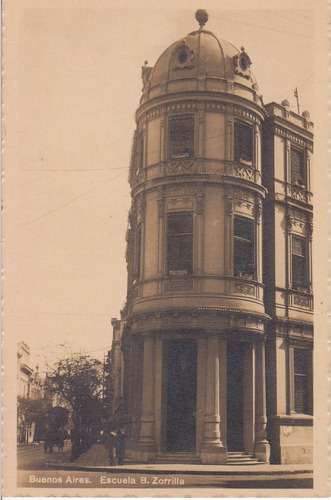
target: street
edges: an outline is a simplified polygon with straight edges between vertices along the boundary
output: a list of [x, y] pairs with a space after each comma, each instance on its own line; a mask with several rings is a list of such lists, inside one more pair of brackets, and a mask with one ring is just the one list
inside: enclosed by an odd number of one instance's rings
[[56, 447], [54, 453], [44, 453], [44, 448], [43, 444], [35, 444], [21, 445], [17, 447], [17, 464], [18, 470], [41, 470], [46, 468], [46, 463], [50, 462], [55, 463], [61, 463], [69, 462], [71, 449], [71, 442], [67, 441], [66, 440], [63, 452], [58, 453]]
[[[198, 487], [235, 488], [273, 488], [277, 489], [286, 488], [292, 489], [313, 488], [312, 474], [304, 472], [299, 474], [288, 471], [275, 475], [268, 471], [259, 474], [258, 469], [254, 472], [241, 468], [240, 474], [233, 471], [218, 472], [202, 468], [201, 470], [193, 469], [188, 473], [189, 467], [183, 470], [182, 466], [175, 467], [165, 473], [163, 464], [163, 470], [152, 469], [147, 465], [144, 470], [141, 470], [142, 465], [137, 464], [137, 472], [134, 465], [130, 465], [114, 469], [102, 467], [95, 471], [91, 470], [97, 462], [103, 461], [106, 455], [103, 445], [94, 445], [76, 462], [69, 463], [71, 448], [71, 443], [66, 441], [63, 453], [44, 453], [43, 444], [31, 444], [18, 447], [18, 486], [22, 487], [83, 488], [174, 488], [178, 489]], [[76, 470], [83, 462], [86, 470]]]

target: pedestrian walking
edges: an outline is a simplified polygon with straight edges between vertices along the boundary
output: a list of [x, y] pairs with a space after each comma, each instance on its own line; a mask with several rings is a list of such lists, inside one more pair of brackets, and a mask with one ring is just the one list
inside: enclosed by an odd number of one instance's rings
[[125, 431], [124, 427], [121, 427], [117, 432], [117, 441], [116, 454], [118, 461], [118, 465], [123, 465], [125, 456], [125, 442], [126, 438]]
[[113, 429], [109, 432], [108, 439], [108, 443], [107, 443], [109, 458], [110, 465], [116, 465], [116, 461], [117, 439], [117, 435], [116, 431]]

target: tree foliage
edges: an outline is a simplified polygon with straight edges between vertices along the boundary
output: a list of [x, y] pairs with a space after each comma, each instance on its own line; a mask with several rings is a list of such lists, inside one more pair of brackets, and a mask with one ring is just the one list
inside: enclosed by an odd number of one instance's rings
[[28, 428], [32, 426], [33, 423], [40, 423], [45, 420], [46, 416], [46, 412], [50, 409], [50, 404], [41, 398], [35, 399], [31, 399], [26, 397], [18, 396], [18, 421], [25, 424]]
[[74, 437], [72, 451], [72, 458], [76, 458], [82, 451], [87, 448], [91, 441], [93, 432], [98, 426], [100, 422], [102, 405], [101, 406], [102, 384], [102, 363], [98, 360], [88, 357], [90, 356], [80, 355], [59, 361], [53, 373], [49, 375], [48, 380], [51, 386], [51, 390], [61, 396], [71, 409], [71, 415], [74, 426]]
[[94, 402], [99, 400], [102, 392], [102, 364], [99, 360], [93, 359], [88, 356], [82, 355], [61, 360], [57, 363], [57, 367], [53, 374], [48, 377], [51, 384], [51, 390], [61, 395], [64, 400], [68, 403], [72, 411], [82, 413], [88, 411], [89, 406]]

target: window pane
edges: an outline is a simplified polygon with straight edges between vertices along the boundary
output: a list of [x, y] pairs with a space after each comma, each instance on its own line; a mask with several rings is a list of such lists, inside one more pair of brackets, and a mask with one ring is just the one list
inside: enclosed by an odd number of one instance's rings
[[169, 274], [177, 273], [188, 274], [192, 274], [193, 270], [193, 214], [190, 212], [177, 212], [179, 213], [168, 214], [167, 239], [167, 269]]
[[304, 184], [304, 156], [303, 151], [298, 150], [292, 147], [291, 152], [291, 182], [294, 183]]
[[307, 287], [308, 283], [308, 274], [306, 252], [306, 242], [305, 238], [300, 237], [296, 236], [292, 236], [292, 284], [293, 288], [302, 287]]
[[305, 257], [305, 251], [306, 243], [304, 238], [293, 236], [292, 243], [292, 248], [293, 254], [300, 256]]
[[137, 270], [138, 278], [142, 277], [141, 276], [141, 253], [142, 235], [142, 227], [140, 223], [138, 227], [137, 238]]
[[254, 221], [248, 218], [236, 216], [234, 219], [234, 275], [237, 276], [245, 275], [254, 278], [255, 274], [254, 249]]
[[294, 349], [294, 380], [295, 402], [295, 410], [297, 413], [308, 414], [308, 371], [309, 351], [302, 349]]
[[194, 116], [183, 116], [183, 117], [170, 118], [169, 131], [169, 148], [170, 158], [174, 159], [177, 158], [190, 158], [194, 156]]
[[252, 127], [248, 125], [236, 122], [234, 125], [234, 157], [235, 161], [245, 160], [246, 161], [252, 161], [253, 156], [252, 139]]
[[251, 241], [253, 241], [253, 237], [254, 225], [253, 220], [243, 217], [235, 216], [234, 223], [234, 236], [242, 238]]

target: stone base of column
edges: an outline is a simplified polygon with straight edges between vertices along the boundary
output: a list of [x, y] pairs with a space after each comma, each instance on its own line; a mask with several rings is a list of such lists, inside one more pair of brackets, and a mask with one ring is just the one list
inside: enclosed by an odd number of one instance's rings
[[142, 463], [155, 463], [156, 459], [156, 443], [153, 441], [148, 441], [140, 440], [131, 451], [131, 457], [133, 462]]
[[257, 458], [266, 463], [270, 463], [270, 446], [269, 444], [266, 440], [265, 442], [257, 443], [255, 444], [254, 455]]
[[202, 464], [227, 464], [227, 447], [223, 446], [222, 443], [212, 443], [204, 442], [201, 447], [200, 460]]

